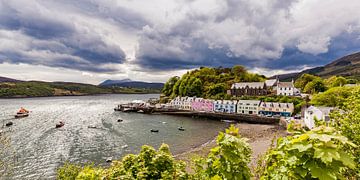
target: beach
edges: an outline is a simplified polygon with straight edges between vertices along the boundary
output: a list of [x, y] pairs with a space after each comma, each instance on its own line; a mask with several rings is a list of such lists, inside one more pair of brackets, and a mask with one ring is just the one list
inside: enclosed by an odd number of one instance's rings
[[[274, 138], [276, 139], [281, 136], [286, 136], [286, 129], [278, 125], [271, 125], [255, 124], [239, 123], [234, 125], [239, 129], [240, 135], [243, 137], [248, 139], [248, 142], [252, 150], [252, 158], [250, 164], [251, 168], [255, 167], [259, 156], [264, 154], [270, 146]], [[205, 157], [209, 153], [210, 149], [216, 146], [216, 136], [212, 140], [198, 147], [192, 149], [184, 153], [179, 154], [175, 155], [176, 159], [184, 161], [188, 164], [187, 170], [191, 172], [192, 159], [199, 157]]]

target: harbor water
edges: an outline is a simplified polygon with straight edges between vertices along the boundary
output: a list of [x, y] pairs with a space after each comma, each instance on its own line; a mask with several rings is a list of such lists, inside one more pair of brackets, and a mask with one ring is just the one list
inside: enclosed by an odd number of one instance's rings
[[[144, 144], [150, 145], [157, 148], [163, 143], [169, 144], [172, 152], [175, 154], [184, 152], [213, 139], [221, 131], [228, 125], [218, 121], [175, 116], [116, 112], [112, 109], [118, 104], [129, 102], [136, 99], [143, 100], [160, 96], [154, 93], [149, 95], [110, 95], [58, 97], [8, 99], [0, 99], [0, 123], [1, 131], [9, 131], [5, 134], [11, 138], [11, 148], [15, 153], [14, 165], [10, 179], [55, 179], [57, 168], [67, 161], [81, 164], [93, 162], [97, 165], [106, 165], [106, 159], [119, 159], [128, 153], [137, 153]], [[15, 119], [14, 116], [20, 107], [30, 110], [30, 117]], [[54, 128], [59, 121], [66, 122], [62, 128]], [[8, 127], [3, 126], [8, 122], [13, 122], [14, 126]], [[150, 129], [158, 129], [159, 133], [151, 133]], [[177, 127], [184, 127], [186, 131], [179, 131]], [[117, 122], [120, 118], [123, 122]], [[89, 128], [91, 126], [97, 128]]]

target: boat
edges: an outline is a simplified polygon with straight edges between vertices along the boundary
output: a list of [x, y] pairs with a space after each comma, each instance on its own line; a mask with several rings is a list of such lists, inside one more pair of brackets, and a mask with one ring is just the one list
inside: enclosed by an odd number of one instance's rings
[[15, 116], [15, 118], [20, 118], [29, 116], [29, 111], [22, 107], [20, 109]]
[[107, 164], [108, 163], [111, 163], [112, 162], [112, 158], [110, 157], [106, 159]]
[[9, 122], [4, 125], [7, 127], [14, 125], [13, 124], [13, 122]]
[[234, 123], [236, 121], [230, 120], [221, 120], [222, 122], [229, 123]]
[[118, 119], [117, 122], [123, 122], [123, 120], [122, 119]]
[[156, 129], [152, 129], [149, 131], [154, 132], [158, 132], [160, 131]]
[[57, 124], [56, 125], [55, 127], [57, 128], [60, 128], [64, 126], [65, 124], [65, 123], [61, 121]]
[[91, 128], [96, 129], [97, 127], [93, 125], [89, 125], [88, 128]]
[[183, 131], [185, 131], [185, 128], [181, 127], [178, 127], [178, 130]]
[[15, 118], [20, 118], [27, 117], [30, 115], [27, 113], [17, 113], [15, 116]]

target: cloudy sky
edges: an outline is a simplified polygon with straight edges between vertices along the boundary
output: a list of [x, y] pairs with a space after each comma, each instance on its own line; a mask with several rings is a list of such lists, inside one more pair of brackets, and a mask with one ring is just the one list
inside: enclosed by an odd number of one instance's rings
[[96, 84], [103, 80], [129, 78], [136, 80], [159, 82], [166, 81], [169, 76], [180, 75], [188, 70], [201, 66], [226, 67], [238, 64], [245, 65], [250, 71], [269, 75], [300, 70], [325, 64], [337, 58], [360, 50], [360, 0], [150, 0], [6, 0], [0, 0], [0, 76], [4, 76], [26, 80], [65, 81], [72, 81]]

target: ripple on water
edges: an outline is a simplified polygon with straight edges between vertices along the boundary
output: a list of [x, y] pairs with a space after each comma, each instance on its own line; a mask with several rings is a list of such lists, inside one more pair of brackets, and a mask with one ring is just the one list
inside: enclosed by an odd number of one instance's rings
[[[113, 108], [117, 104], [131, 101], [135, 99], [147, 99], [151, 97], [156, 97], [159, 95], [104, 95], [101, 96], [63, 97], [41, 98], [17, 99], [0, 99], [0, 112], [4, 112], [1, 120], [11, 118], [14, 123], [13, 131], [10, 135], [12, 139], [12, 146], [16, 152], [18, 160], [14, 169], [14, 175], [11, 179], [52, 179], [55, 177], [57, 168], [66, 161], [78, 163], [95, 162], [95, 164], [105, 164], [106, 159], [110, 157], [117, 159], [126, 154], [139, 152], [142, 145], [146, 144], [151, 145], [157, 148], [163, 143], [169, 144], [173, 153], [180, 153], [200, 144], [207, 142], [215, 136], [219, 130], [223, 130], [226, 124], [220, 122], [201, 119], [195, 119], [180, 117], [113, 112]], [[25, 107], [32, 111], [29, 117], [21, 119], [13, 119], [13, 114], [17, 111], [19, 107]], [[65, 127], [56, 129], [54, 125], [60, 121], [65, 121]], [[185, 127], [187, 131], [177, 131], [179, 126]], [[159, 129], [159, 133], [151, 133], [149, 129]], [[96, 129], [88, 128], [89, 124], [97, 127]], [[118, 119], [123, 119], [123, 122], [117, 122]]]

